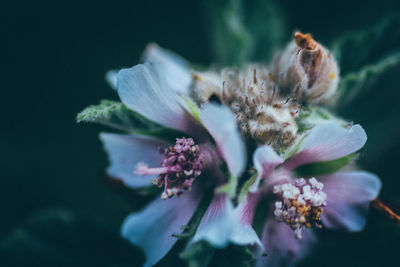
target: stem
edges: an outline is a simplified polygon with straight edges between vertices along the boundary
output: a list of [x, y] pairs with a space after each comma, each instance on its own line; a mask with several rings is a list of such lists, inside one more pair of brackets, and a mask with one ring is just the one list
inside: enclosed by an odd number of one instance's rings
[[377, 198], [372, 201], [371, 202], [372, 207], [373, 207], [377, 210], [383, 214], [398, 225], [400, 225], [400, 215], [396, 214], [392, 209]]

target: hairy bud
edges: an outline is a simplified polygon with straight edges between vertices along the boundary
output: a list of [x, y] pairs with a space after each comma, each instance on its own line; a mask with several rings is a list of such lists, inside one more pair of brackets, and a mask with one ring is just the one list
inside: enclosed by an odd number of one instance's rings
[[313, 103], [326, 104], [334, 101], [339, 79], [339, 72], [337, 64], [331, 53], [328, 50], [313, 39], [310, 34], [303, 34], [297, 31], [294, 35], [294, 40], [290, 43], [282, 54], [275, 62], [273, 72], [273, 76], [275, 81], [283, 92], [305, 103]]

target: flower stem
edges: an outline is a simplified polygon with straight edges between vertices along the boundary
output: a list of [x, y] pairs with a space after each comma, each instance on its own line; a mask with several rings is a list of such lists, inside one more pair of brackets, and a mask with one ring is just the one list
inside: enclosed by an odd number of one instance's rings
[[384, 204], [379, 198], [372, 200], [371, 203], [372, 207], [373, 207], [377, 210], [383, 214], [398, 225], [400, 225], [400, 215], [396, 214], [388, 205]]

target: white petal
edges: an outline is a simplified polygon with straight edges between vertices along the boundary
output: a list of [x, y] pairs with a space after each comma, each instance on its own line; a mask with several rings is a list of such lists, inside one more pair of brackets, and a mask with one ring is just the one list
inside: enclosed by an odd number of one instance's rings
[[187, 224], [194, 213], [201, 198], [194, 191], [185, 193], [182, 198], [175, 198], [164, 200], [158, 198], [152, 202], [141, 211], [133, 213], [126, 218], [122, 226], [121, 231], [122, 236], [134, 244], [142, 248], [146, 256], [145, 267], [152, 266], [168, 253], [177, 240], [172, 234], [178, 234], [182, 232], [181, 227]]
[[355, 125], [350, 128], [345, 128], [334, 122], [328, 122], [315, 126], [305, 138], [296, 154], [290, 158], [288, 160], [285, 164], [286, 169], [292, 169], [300, 165], [314, 162], [327, 161], [337, 159], [346, 156], [359, 150], [363, 147], [366, 142], [367, 138], [365, 131], [360, 125]]
[[188, 94], [188, 90], [192, 81], [192, 77], [191, 72], [188, 67], [188, 63], [184, 59], [172, 52], [162, 48], [157, 45], [153, 43], [148, 45], [144, 53], [143, 58], [144, 61], [154, 64], [160, 76], [169, 86], [174, 91], [179, 93]]
[[125, 185], [129, 187], [135, 188], [147, 186], [151, 186], [151, 179], [155, 179], [155, 176], [141, 176], [134, 173], [137, 164], [143, 162], [149, 165], [149, 167], [160, 167], [163, 156], [158, 151], [158, 147], [168, 147], [168, 143], [153, 138], [135, 135], [127, 135], [117, 134], [101, 133], [100, 137], [109, 156], [110, 165], [107, 171], [112, 177], [122, 180]]
[[253, 155], [253, 164], [257, 171], [257, 179], [253, 185], [248, 189], [252, 192], [255, 192], [258, 188], [261, 179], [266, 178], [273, 172], [275, 167], [282, 163], [283, 163], [284, 159], [277, 155], [277, 153], [269, 146], [264, 145], [256, 149]]
[[244, 170], [246, 164], [247, 158], [245, 146], [242, 137], [237, 128], [235, 117], [228, 107], [209, 104], [204, 106], [201, 112], [201, 119], [204, 126], [214, 139], [221, 154], [227, 164], [231, 174], [236, 177], [240, 177], [240, 176]]
[[129, 69], [124, 69], [118, 72], [118, 93], [123, 103], [133, 110], [151, 120], [167, 127], [183, 131], [195, 135], [199, 130], [199, 126], [191, 115], [185, 110], [183, 101], [167, 84], [162, 82], [155, 66], [147, 63], [137, 65]]

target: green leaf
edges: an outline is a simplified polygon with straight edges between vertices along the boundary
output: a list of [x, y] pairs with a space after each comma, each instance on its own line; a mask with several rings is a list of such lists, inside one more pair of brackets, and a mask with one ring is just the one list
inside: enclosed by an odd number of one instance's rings
[[388, 71], [396, 67], [400, 67], [400, 52], [389, 55], [377, 63], [373, 65], [369, 65], [365, 66], [359, 71], [350, 73], [343, 77], [340, 82], [338, 90], [340, 96], [337, 102], [338, 108], [344, 109], [346, 105], [350, 104], [352, 100], [356, 97], [358, 97], [362, 94], [367, 94], [374, 86], [377, 79]]
[[392, 53], [400, 48], [400, 14], [394, 15], [386, 18], [376, 25], [363, 31], [350, 33], [347, 34], [338, 39], [332, 46], [332, 51], [338, 61], [341, 70], [341, 74], [344, 75], [350, 72], [357, 71], [365, 65], [373, 64], [378, 61], [384, 56]]
[[180, 234], [173, 234], [173, 236], [179, 239], [187, 239], [192, 237], [195, 233], [199, 224], [200, 224], [202, 218], [208, 207], [211, 202], [213, 195], [213, 191], [208, 189], [208, 193], [204, 196], [191, 219], [188, 224], [182, 227], [182, 233]]
[[243, 15], [243, 8], [242, 1], [238, 0], [208, 0], [206, 6], [206, 21], [208, 22], [207, 29], [210, 30], [210, 36], [209, 40], [212, 46], [212, 51], [216, 62], [222, 65], [237, 65], [239, 66], [248, 59], [251, 52], [251, 44], [252, 42], [251, 37], [244, 24]]
[[219, 193], [223, 193], [227, 194], [230, 198], [233, 198], [235, 196], [236, 190], [238, 183], [238, 178], [232, 175], [229, 175], [229, 179], [227, 183], [217, 188], [216, 191]]
[[210, 262], [208, 266], [219, 266], [240, 267], [249, 267], [254, 265], [254, 257], [250, 249], [246, 246], [242, 246], [230, 244], [226, 249], [220, 249], [216, 250], [214, 256]]
[[180, 257], [186, 261], [188, 266], [191, 267], [203, 267], [208, 266], [211, 260], [214, 255], [216, 249], [211, 246], [212, 245], [205, 241], [201, 241], [192, 244], [187, 247], [180, 255]]
[[198, 107], [190, 98], [186, 97], [182, 96], [184, 97], [182, 97], [184, 101], [189, 109], [191, 113], [197, 121], [201, 123], [201, 120], [200, 111]]
[[150, 136], [162, 139], [174, 143], [177, 137], [187, 136], [188, 135], [179, 131], [161, 126], [145, 118], [139, 114], [131, 110], [122, 103], [107, 100], [103, 100], [99, 105], [93, 105], [88, 107], [77, 115], [77, 122], [91, 122], [97, 123], [117, 129], [129, 133]]
[[357, 157], [359, 155], [356, 153], [354, 153], [338, 159], [337, 159], [329, 161], [318, 162], [302, 165], [295, 169], [295, 173], [296, 173], [298, 177], [312, 177], [321, 175], [325, 175], [333, 173], [339, 170], [347, 165]]
[[281, 9], [279, 2], [275, 0], [252, 0], [250, 1], [246, 1], [246, 24], [253, 40], [253, 54], [251, 59], [258, 62], [263, 61], [267, 62], [271, 60], [274, 52], [281, 50], [290, 37], [290, 33], [287, 28], [285, 16]]
[[251, 185], [256, 181], [257, 177], [257, 172], [251, 176], [243, 185], [240, 192], [239, 197], [239, 202], [241, 202], [245, 201], [246, 197], [247, 197], [248, 191]]
[[88, 107], [78, 114], [76, 119], [78, 123], [83, 122], [92, 122], [101, 124], [127, 132], [131, 132], [139, 129], [143, 129], [156, 128], [155, 124], [151, 122], [142, 116], [128, 108], [123, 103], [106, 100], [102, 100], [99, 105], [93, 105]]

